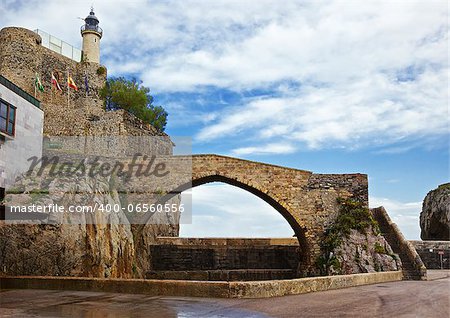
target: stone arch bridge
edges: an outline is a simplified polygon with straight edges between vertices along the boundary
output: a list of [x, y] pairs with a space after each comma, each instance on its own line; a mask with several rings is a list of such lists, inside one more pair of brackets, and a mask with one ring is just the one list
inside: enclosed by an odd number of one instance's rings
[[[175, 178], [168, 178], [170, 186], [165, 193], [169, 193], [159, 200], [164, 201], [190, 188], [212, 182], [223, 182], [246, 190], [267, 202], [285, 218], [297, 236], [300, 246], [300, 262], [299, 273], [304, 275], [313, 274], [315, 268], [314, 263], [320, 252], [320, 242], [325, 229], [337, 216], [338, 208], [337, 197], [352, 198], [361, 202], [368, 206], [368, 185], [367, 174], [317, 174], [307, 171], [223, 156], [206, 154], [208, 155], [177, 156], [162, 158], [170, 167], [171, 171], [183, 171], [183, 173], [174, 173]], [[137, 185], [142, 191], [148, 184], [148, 180], [139, 180]], [[185, 173], [187, 169], [191, 169], [188, 174]]]

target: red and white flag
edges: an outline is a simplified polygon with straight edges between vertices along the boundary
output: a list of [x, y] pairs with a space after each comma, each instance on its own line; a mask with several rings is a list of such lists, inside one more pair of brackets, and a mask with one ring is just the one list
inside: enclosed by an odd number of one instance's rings
[[51, 83], [57, 90], [62, 91], [62, 90], [55, 76], [54, 75], [53, 71], [51, 74]]

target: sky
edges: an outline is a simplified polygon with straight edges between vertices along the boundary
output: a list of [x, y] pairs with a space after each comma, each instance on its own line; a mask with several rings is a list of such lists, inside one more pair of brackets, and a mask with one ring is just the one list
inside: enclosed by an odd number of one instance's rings
[[[108, 69], [108, 76], [138, 77], [151, 89], [156, 104], [164, 106], [169, 114], [167, 130], [168, 135], [192, 137], [192, 153], [215, 153], [322, 173], [366, 173], [369, 177], [369, 203], [371, 207], [383, 205], [408, 239], [420, 238], [419, 218], [423, 197], [432, 189], [449, 180], [448, 35], [448, 1], [334, 1], [222, 0], [145, 1], [91, 0], [87, 1], [35, 0], [20, 1], [2, 0], [0, 4], [0, 27], [15, 26], [44, 30], [77, 47], [81, 47], [80, 27], [92, 4], [104, 33], [101, 43], [101, 61]], [[216, 183], [197, 187], [183, 195], [192, 197], [193, 210], [192, 223], [180, 226], [182, 236], [242, 236], [253, 237], [292, 236], [292, 231], [284, 219], [266, 203], [241, 189]]]

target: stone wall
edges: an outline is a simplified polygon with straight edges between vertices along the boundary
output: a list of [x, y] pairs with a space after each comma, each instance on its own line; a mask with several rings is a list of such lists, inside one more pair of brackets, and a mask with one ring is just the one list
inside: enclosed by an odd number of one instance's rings
[[352, 194], [352, 199], [359, 201], [363, 203], [368, 207], [368, 191], [366, 175], [360, 174], [314, 174], [309, 178], [307, 186], [309, 190], [317, 189], [321, 189], [326, 190], [338, 188], [345, 188], [349, 190]]
[[281, 244], [270, 239], [242, 239], [238, 238], [228, 239], [223, 239], [205, 238], [201, 239], [191, 238], [167, 238], [156, 240], [155, 244], [150, 246], [152, 258], [152, 270], [172, 270], [176, 271], [197, 270], [222, 270], [245, 269], [287, 269], [296, 270], [298, 265], [298, 242], [294, 239], [288, 244]]
[[[44, 135], [55, 136], [68, 136], [91, 135], [102, 136], [115, 135], [149, 136], [160, 135], [152, 126], [144, 123], [134, 116], [122, 110], [109, 112], [104, 111], [103, 102], [99, 96], [99, 90], [104, 86], [107, 73], [105, 67], [95, 63], [84, 62], [78, 63], [66, 57], [56, 53], [42, 46], [40, 36], [32, 31], [16, 27], [7, 27], [0, 30], [0, 74], [4, 76], [31, 95], [35, 94], [34, 82], [36, 73], [40, 75], [41, 82], [44, 86], [45, 92], [37, 92], [36, 96], [41, 102], [45, 117], [44, 122]], [[58, 77], [62, 93], [51, 87], [51, 71]], [[69, 72], [80, 90], [76, 91], [67, 87], [67, 72]], [[89, 91], [86, 95], [85, 82], [85, 75], [88, 79]]]
[[[34, 81], [36, 72], [39, 75], [45, 91], [36, 93], [36, 97], [40, 100], [45, 114], [44, 127], [44, 134], [51, 135], [84, 135], [88, 117], [92, 114], [98, 115], [102, 113], [102, 102], [97, 95], [99, 90], [104, 84], [107, 74], [97, 75], [98, 64], [92, 63], [78, 63], [64, 56], [58, 54], [42, 46], [40, 36], [29, 29], [15, 28], [5, 28], [0, 31], [0, 73], [30, 94], [35, 95]], [[68, 102], [67, 72], [69, 72], [79, 88], [78, 92], [70, 89]], [[62, 92], [52, 89], [51, 80], [51, 71], [58, 77]], [[84, 74], [88, 75], [89, 95], [86, 99], [86, 93], [84, 87]]]
[[260, 281], [248, 282], [217, 282], [160, 280], [138, 279], [110, 279], [88, 278], [60, 277], [0, 277], [0, 289], [34, 289], [87, 291], [144, 294], [148, 296], [166, 296], [232, 298], [255, 298], [276, 297], [322, 291], [366, 285], [397, 281], [402, 279], [402, 271], [387, 272], [319, 277], [285, 280]]
[[372, 208], [371, 212], [378, 223], [382, 234], [390, 245], [394, 252], [400, 256], [402, 263], [403, 278], [411, 280], [427, 280], [427, 275], [426, 268], [422, 260], [416, 250], [410, 242], [405, 239], [398, 226], [390, 218], [384, 207]]
[[[450, 241], [416, 241], [414, 240], [409, 242], [415, 247], [417, 252], [420, 256], [427, 269], [441, 269], [441, 265], [445, 269], [450, 269]], [[442, 256], [439, 254], [442, 253]]]

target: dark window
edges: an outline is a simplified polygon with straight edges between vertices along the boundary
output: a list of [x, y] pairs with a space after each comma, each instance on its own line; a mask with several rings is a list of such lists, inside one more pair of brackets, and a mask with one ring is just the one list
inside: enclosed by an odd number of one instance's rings
[[0, 131], [8, 135], [13, 136], [14, 136], [15, 132], [15, 130], [16, 108], [2, 100], [0, 100]]

